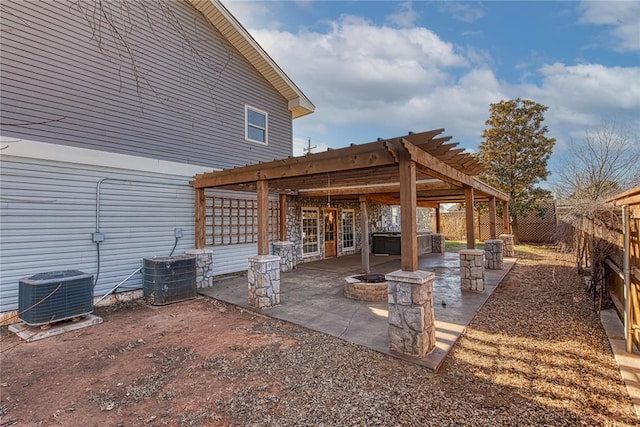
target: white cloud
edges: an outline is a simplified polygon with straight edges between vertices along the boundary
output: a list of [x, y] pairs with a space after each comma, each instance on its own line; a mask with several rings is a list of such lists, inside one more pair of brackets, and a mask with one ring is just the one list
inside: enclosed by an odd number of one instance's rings
[[520, 85], [509, 88], [512, 94], [533, 100], [550, 107], [545, 116], [545, 122], [549, 129], [549, 135], [557, 139], [553, 160], [556, 169], [562, 166], [561, 160], [563, 156], [569, 155], [582, 140], [585, 130], [597, 125], [603, 120], [614, 120], [634, 128], [640, 128], [640, 67], [606, 67], [600, 64], [592, 64], [568, 65], [560, 63], [546, 64], [537, 71], [542, 79], [539, 85]]
[[580, 5], [580, 17], [579, 22], [585, 24], [604, 25], [610, 28], [609, 33], [616, 43], [614, 49], [622, 51], [636, 51], [640, 50], [640, 6], [640, 2], [636, 1], [582, 1]]
[[255, 27], [277, 29], [283, 27], [283, 23], [271, 17], [278, 15], [278, 10], [284, 5], [280, 2], [262, 1], [226, 0], [222, 3], [245, 28], [251, 28]]
[[320, 108], [324, 105], [351, 107], [354, 102], [369, 103], [396, 103], [413, 96], [416, 90], [428, 91], [445, 83], [451, 78], [447, 70], [468, 66], [468, 61], [457, 50], [453, 44], [444, 42], [427, 28], [397, 29], [384, 26], [378, 27], [361, 18], [350, 16], [344, 16], [332, 24], [327, 32], [302, 32], [294, 34], [288, 32], [268, 30], [253, 30], [252, 34], [285, 70], [296, 70], [292, 74], [297, 82]]
[[441, 10], [450, 14], [455, 19], [463, 22], [470, 23], [474, 22], [484, 17], [484, 10], [480, 7], [469, 4], [462, 3], [449, 1], [444, 1], [446, 2], [441, 2]]
[[413, 27], [420, 14], [413, 9], [412, 3], [408, 1], [399, 4], [398, 11], [386, 17], [386, 21], [394, 25], [401, 27], [407, 27], [405, 28]]
[[599, 64], [581, 64], [549, 63], [537, 69], [528, 64], [520, 63], [516, 67], [532, 77], [522, 82], [505, 82], [496, 77], [492, 56], [482, 49], [472, 46], [459, 47], [440, 38], [437, 34], [423, 27], [403, 28], [376, 25], [360, 17], [342, 16], [339, 20], [328, 22], [325, 31], [299, 31], [295, 33], [274, 29], [250, 30], [253, 36], [311, 99], [317, 107], [315, 114], [294, 121], [294, 153], [301, 154], [309, 136], [317, 147], [314, 152], [324, 151], [329, 146], [335, 147], [403, 134], [410, 130], [417, 132], [442, 127], [465, 147], [473, 150], [480, 141], [491, 103], [520, 97], [530, 99], [550, 107], [544, 117], [551, 137], [557, 138], [557, 152], [559, 157], [572, 142], [580, 139], [587, 128], [607, 117], [640, 125], [640, 67], [609, 67]]
[[544, 65], [539, 71], [542, 77], [542, 84], [537, 87], [529, 88], [532, 95], [537, 97], [552, 107], [558, 110], [557, 113], [569, 115], [570, 121], [585, 124], [587, 118], [604, 114], [622, 116], [636, 114], [640, 111], [640, 67], [608, 67], [598, 64], [583, 64], [570, 66], [560, 63]]
[[[253, 35], [314, 102], [317, 108], [313, 116], [296, 127], [303, 134], [333, 130], [337, 127], [361, 126], [365, 128], [370, 125], [373, 133], [349, 142], [362, 142], [380, 136], [391, 136], [411, 130], [418, 131], [444, 126], [457, 137], [468, 135], [478, 142], [488, 111], [488, 105], [505, 97], [498, 82], [490, 69], [481, 64], [491, 60], [487, 53], [470, 48], [463, 51], [452, 44], [444, 41], [427, 28], [396, 29], [384, 26], [376, 26], [363, 18], [344, 16], [331, 23], [326, 33], [316, 32], [293, 33], [269, 30], [252, 30]], [[390, 135], [378, 135], [380, 128], [389, 129]], [[479, 69], [470, 68], [472, 64], [480, 64]]]

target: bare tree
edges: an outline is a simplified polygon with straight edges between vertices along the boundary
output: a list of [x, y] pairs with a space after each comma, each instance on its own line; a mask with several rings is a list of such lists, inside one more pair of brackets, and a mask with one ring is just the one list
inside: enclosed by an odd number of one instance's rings
[[576, 202], [599, 202], [619, 192], [640, 184], [640, 143], [637, 138], [633, 139], [625, 127], [621, 126], [616, 123], [603, 120], [599, 128], [592, 131], [587, 130], [582, 144], [576, 144], [570, 158], [563, 162], [562, 168], [556, 174], [557, 178], [554, 187], [558, 198], [570, 200]]

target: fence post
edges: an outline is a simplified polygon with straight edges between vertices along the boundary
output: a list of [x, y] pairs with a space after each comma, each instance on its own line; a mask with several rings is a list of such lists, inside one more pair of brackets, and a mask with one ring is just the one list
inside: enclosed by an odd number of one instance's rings
[[623, 264], [624, 286], [624, 320], [625, 336], [626, 352], [631, 353], [633, 352], [633, 335], [631, 305], [631, 291], [630, 268], [630, 231], [628, 213], [628, 205], [622, 205], [623, 253]]

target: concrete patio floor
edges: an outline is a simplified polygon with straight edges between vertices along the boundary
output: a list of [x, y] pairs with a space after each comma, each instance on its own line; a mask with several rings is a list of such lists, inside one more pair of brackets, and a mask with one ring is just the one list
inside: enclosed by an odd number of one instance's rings
[[[352, 342], [380, 352], [411, 361], [434, 371], [438, 369], [455, 343], [477, 312], [515, 263], [515, 258], [505, 258], [503, 270], [485, 270], [485, 292], [461, 291], [459, 281], [459, 255], [453, 251], [442, 254], [427, 254], [419, 258], [420, 269], [435, 272], [433, 295], [436, 324], [436, 348], [423, 358], [402, 357], [389, 352], [387, 302], [375, 303], [352, 300], [343, 296], [344, 277], [360, 273], [360, 254], [352, 255], [299, 264], [294, 271], [281, 274], [281, 305], [259, 312], [265, 315], [296, 324]], [[248, 304], [247, 280], [245, 275], [216, 279], [212, 287], [199, 289], [201, 294], [251, 310]], [[371, 272], [385, 274], [400, 269], [400, 257], [370, 255]]]

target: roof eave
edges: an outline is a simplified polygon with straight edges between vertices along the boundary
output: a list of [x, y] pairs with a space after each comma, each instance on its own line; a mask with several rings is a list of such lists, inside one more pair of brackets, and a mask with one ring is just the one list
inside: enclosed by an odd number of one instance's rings
[[306, 98], [296, 98], [288, 102], [288, 108], [291, 112], [293, 120], [294, 119], [313, 113], [316, 107]]
[[187, 0], [194, 8], [202, 13], [207, 19], [238, 51], [288, 102], [288, 107], [294, 119], [314, 112], [315, 106], [256, 41], [242, 25], [226, 8], [219, 0]]

